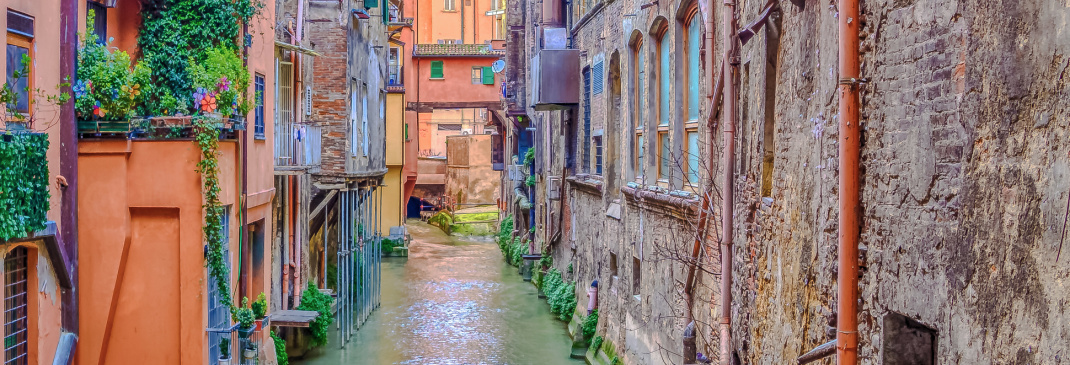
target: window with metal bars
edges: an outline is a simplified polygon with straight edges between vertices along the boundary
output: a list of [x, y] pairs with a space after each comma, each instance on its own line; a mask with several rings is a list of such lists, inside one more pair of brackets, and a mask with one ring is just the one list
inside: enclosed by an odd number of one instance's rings
[[583, 71], [584, 94], [583, 97], [583, 121], [581, 159], [581, 171], [584, 173], [590, 173], [591, 123], [591, 69], [586, 67]]
[[264, 100], [265, 80], [263, 75], [256, 74], [254, 83], [255, 93], [254, 97], [256, 103], [254, 121], [254, 138], [262, 140], [265, 139], [264, 111]]
[[28, 249], [20, 246], [15, 248], [8, 253], [4, 261], [5, 276], [4, 321], [4, 331], [5, 335], [4, 342], [4, 365], [21, 365], [28, 364], [28, 266]]
[[[229, 307], [220, 302], [221, 294], [214, 280], [207, 280], [208, 328], [217, 330], [231, 327], [230, 318]], [[230, 206], [225, 206], [221, 218], [222, 244], [222, 254], [224, 258], [224, 263], [229, 274], [230, 270], [229, 249], [229, 220]], [[230, 338], [230, 333], [209, 333], [209, 364], [214, 365], [218, 364], [220, 344], [221, 338]], [[211, 277], [215, 273], [209, 273]]]
[[439, 124], [438, 123], [437, 130], [442, 131], [461, 131], [462, 129], [462, 124]]

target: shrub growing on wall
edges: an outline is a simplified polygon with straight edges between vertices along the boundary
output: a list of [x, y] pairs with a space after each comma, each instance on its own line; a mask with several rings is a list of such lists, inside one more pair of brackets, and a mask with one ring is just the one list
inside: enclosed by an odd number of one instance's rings
[[312, 340], [310, 343], [311, 347], [323, 346], [327, 344], [328, 328], [333, 322], [333, 316], [331, 312], [331, 297], [321, 292], [313, 283], [310, 283], [302, 295], [300, 303], [296, 309], [298, 310], [317, 311], [319, 314], [309, 325], [312, 335]]

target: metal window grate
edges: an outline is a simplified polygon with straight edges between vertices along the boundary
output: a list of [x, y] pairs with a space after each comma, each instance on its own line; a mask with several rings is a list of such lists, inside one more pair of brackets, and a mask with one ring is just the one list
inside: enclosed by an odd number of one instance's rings
[[[230, 327], [230, 320], [229, 307], [219, 302], [221, 295], [213, 280], [207, 280], [208, 329], [221, 329]], [[224, 262], [229, 273], [230, 269], [229, 254], [229, 233], [230, 224], [229, 219], [230, 207], [228, 206], [223, 208], [223, 213], [221, 219], [221, 224]], [[209, 354], [210, 364], [214, 365], [218, 364], [220, 341], [224, 336], [230, 337], [230, 333], [223, 333], [209, 332]], [[231, 351], [233, 359], [233, 351]]]
[[5, 276], [4, 319], [4, 328], [5, 334], [4, 343], [5, 365], [10, 364], [22, 365], [28, 363], [28, 322], [27, 317], [28, 313], [27, 282], [27, 249], [23, 247], [17, 247], [10, 251], [4, 261]]
[[442, 131], [461, 131], [462, 129], [462, 124], [439, 124], [438, 123], [437, 130]]

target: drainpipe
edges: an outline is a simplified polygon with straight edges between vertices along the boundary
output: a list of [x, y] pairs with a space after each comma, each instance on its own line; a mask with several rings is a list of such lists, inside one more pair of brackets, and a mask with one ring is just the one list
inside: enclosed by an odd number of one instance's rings
[[839, 243], [838, 251], [837, 364], [857, 364], [858, 323], [857, 318], [858, 285], [859, 203], [859, 163], [860, 157], [859, 100], [857, 82], [860, 73], [859, 56], [859, 0], [839, 0], [839, 67], [840, 79], [838, 88], [839, 100], [839, 217], [838, 221]]
[[[59, 132], [60, 136], [60, 175], [67, 179], [67, 187], [61, 187], [60, 240], [62, 244], [61, 251], [66, 257], [67, 272], [71, 275], [72, 288], [61, 292], [62, 310], [61, 325], [66, 331], [77, 335], [79, 333], [78, 296], [79, 281], [78, 258], [77, 194], [78, 190], [78, 140], [73, 101], [60, 106], [61, 127]], [[74, 79], [77, 47], [78, 4], [74, 1], [61, 1], [61, 22], [60, 79]], [[62, 88], [64, 92], [71, 92], [70, 86]]]
[[[241, 258], [245, 255], [250, 255], [251, 259], [251, 252], [244, 252], [250, 250], [242, 250], [248, 247], [249, 235], [247, 224], [248, 208], [247, 204], [248, 190], [248, 140], [248, 128], [244, 128], [247, 130], [239, 131], [238, 142], [240, 144], [241, 166], [241, 177], [240, 181], [241, 189], [241, 193], [239, 196], [241, 218], [240, 219], [240, 243], [239, 251], [241, 254], [239, 257], [239, 270], [251, 270], [251, 267], [245, 268], [241, 266], [242, 261]], [[245, 56], [243, 60], [243, 66], [248, 67], [248, 62], [249, 48], [245, 46], [244, 39], [245, 35], [248, 34], [248, 23], [242, 24], [242, 43]], [[247, 280], [242, 280], [239, 274], [241, 293], [248, 295], [247, 286]], [[233, 296], [234, 300], [238, 303], [240, 303], [238, 296]], [[247, 273], [247, 278], [252, 278], [251, 273]]]
[[734, 0], [725, 0], [723, 14], [723, 38], [724, 60], [722, 64], [725, 69], [725, 81], [723, 85], [724, 93], [723, 98], [724, 110], [722, 114], [723, 122], [723, 160], [722, 167], [724, 171], [722, 188], [721, 285], [721, 306], [720, 331], [721, 349], [720, 359], [722, 365], [730, 365], [732, 351], [731, 346], [732, 260], [734, 201], [733, 191], [734, 175], [734, 158], [735, 142], [734, 138], [736, 110], [736, 89], [734, 63], [736, 34], [734, 18]]

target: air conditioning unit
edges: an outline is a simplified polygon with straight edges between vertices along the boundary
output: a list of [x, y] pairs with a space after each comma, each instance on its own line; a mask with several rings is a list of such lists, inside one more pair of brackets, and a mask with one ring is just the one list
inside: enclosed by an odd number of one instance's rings
[[547, 181], [547, 195], [548, 199], [553, 200], [559, 200], [561, 192], [561, 177], [555, 176], [550, 176]]
[[521, 169], [523, 165], [509, 165], [509, 181], [520, 181], [524, 179], [524, 175]]

